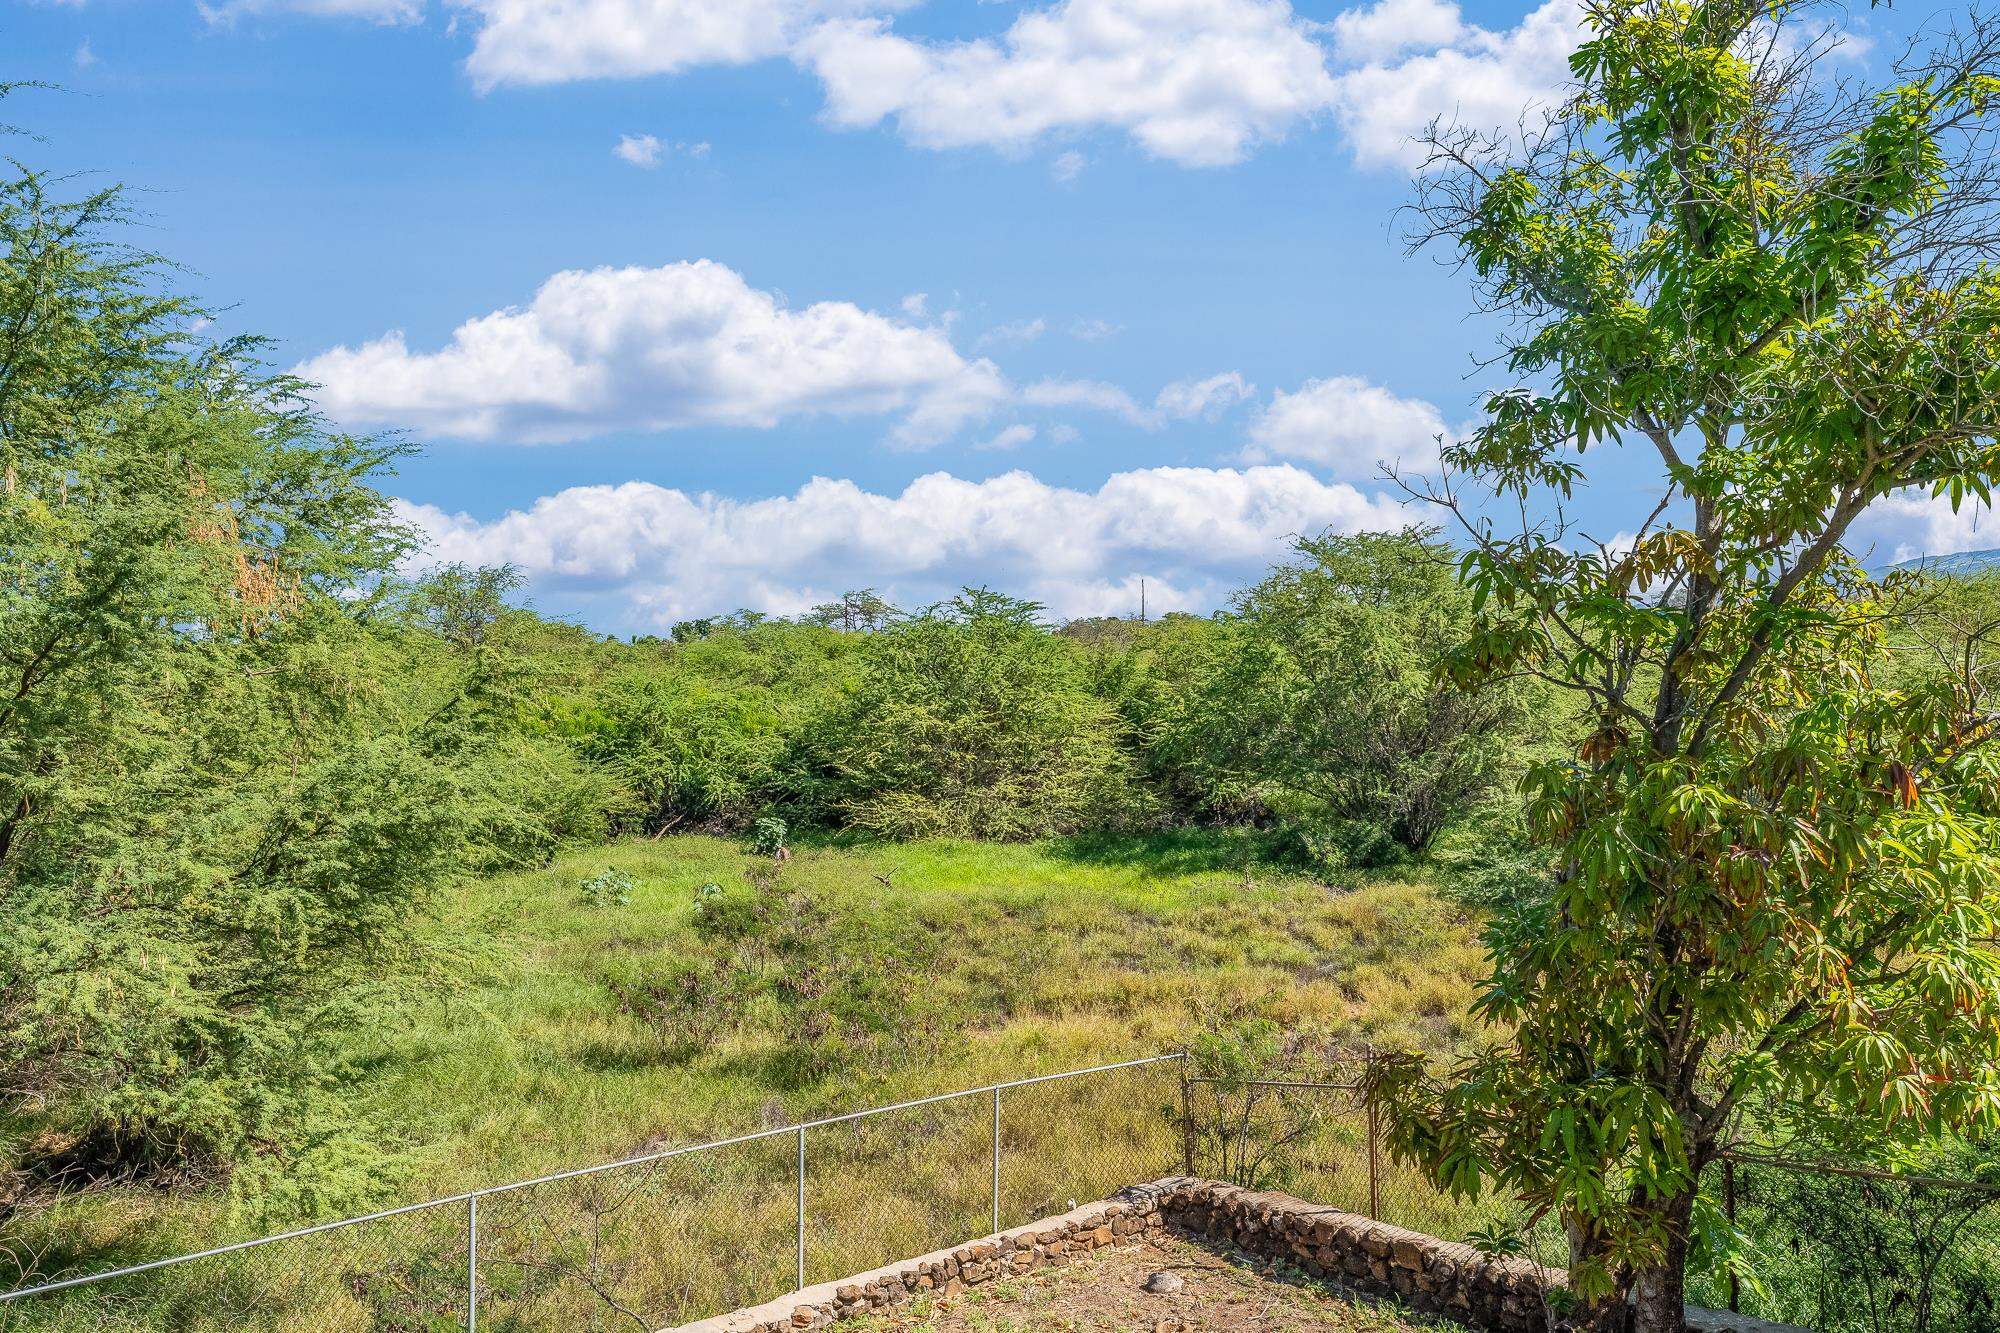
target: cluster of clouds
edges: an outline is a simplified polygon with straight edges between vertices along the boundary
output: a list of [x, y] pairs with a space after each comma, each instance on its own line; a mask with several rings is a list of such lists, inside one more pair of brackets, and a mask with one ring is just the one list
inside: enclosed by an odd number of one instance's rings
[[[1359, 162], [1407, 166], [1413, 158], [1412, 137], [1439, 116], [1481, 129], [1510, 129], [1533, 105], [1551, 102], [1568, 76], [1566, 60], [1578, 40], [1578, 0], [1546, 0], [1511, 29], [1493, 30], [1468, 22], [1452, 0], [1373, 0], [1322, 24], [1300, 16], [1289, 0], [1050, 0], [1025, 9], [1001, 33], [969, 40], [947, 40], [900, 31], [922, 0], [436, 0], [474, 35], [465, 68], [476, 87], [538, 86], [597, 79], [670, 76], [691, 69], [787, 58], [822, 84], [824, 123], [846, 130], [890, 125], [910, 144], [936, 149], [980, 146], [1015, 152], [1092, 133], [1123, 134], [1152, 156], [1192, 167], [1223, 166], [1322, 118], [1339, 124]], [[283, 11], [408, 24], [424, 18], [428, 0], [214, 0], [203, 7], [213, 20]], [[1074, 180], [1088, 162], [1082, 153], [1065, 147], [1050, 166], [1058, 181]]]
[[1919, 488], [1890, 494], [1873, 503], [1856, 522], [1844, 544], [1871, 567], [1903, 562], [1922, 556], [1939, 556], [2000, 548], [2000, 530], [1990, 506], [1971, 499], [1955, 508], [1947, 497], [1934, 496]]
[[[1157, 610], [1210, 608], [1268, 563], [1298, 533], [1398, 526], [1418, 517], [1375, 482], [1383, 465], [1421, 473], [1456, 432], [1436, 406], [1353, 375], [1329, 375], [1265, 394], [1236, 370], [1170, 382], [1145, 401], [1109, 381], [1053, 377], [1015, 384], [991, 360], [961, 352], [923, 298], [911, 296], [894, 316], [831, 300], [796, 309], [717, 262], [699, 261], [651, 268], [606, 268], [555, 274], [526, 303], [466, 320], [440, 348], [413, 351], [398, 332], [301, 363], [330, 416], [353, 427], [398, 426], [477, 442], [561, 444], [611, 433], [697, 427], [767, 428], [814, 414], [884, 418], [892, 442], [919, 447], [982, 425], [975, 449], [1001, 451], [1077, 438], [1070, 421], [1020, 421], [1021, 413], [1096, 413], [1146, 431], [1238, 413], [1236, 466], [1157, 468], [1116, 473], [1094, 492], [1053, 487], [1020, 470], [979, 482], [932, 472], [895, 494], [870, 494], [851, 482], [818, 478], [791, 495], [738, 501], [645, 483], [571, 488], [489, 522], [416, 504], [405, 515], [432, 538], [431, 559], [520, 565], [540, 595], [604, 600], [598, 623], [643, 631], [738, 604], [794, 612], [853, 585], [875, 584], [918, 606], [969, 580], [999, 584], [1042, 600], [1059, 616], [1129, 612], [1142, 577]], [[1861, 519], [1848, 544], [1872, 564], [1999, 546], [1988, 510], [1911, 492], [1884, 498]]]
[[665, 141], [650, 133], [635, 135], [621, 135], [612, 151], [614, 156], [631, 165], [644, 169], [656, 168], [666, 157], [681, 156], [697, 160], [708, 158], [712, 146], [707, 141], [693, 142]]
[[[559, 272], [526, 303], [466, 320], [441, 348], [414, 351], [399, 332], [321, 354], [298, 367], [336, 420], [484, 441], [560, 443], [608, 433], [708, 426], [763, 428], [814, 415], [885, 417], [892, 442], [920, 448], [978, 426], [987, 451], [1075, 439], [1073, 424], [1019, 420], [1022, 413], [1099, 413], [1145, 431], [1248, 409], [1234, 466], [1118, 472], [1093, 493], [1049, 486], [1022, 471], [974, 482], [936, 472], [889, 496], [818, 478], [791, 495], [739, 502], [642, 483], [568, 489], [488, 523], [428, 506], [406, 507], [441, 559], [520, 564], [540, 588], [615, 593], [638, 629], [738, 602], [781, 612], [803, 608], [854, 583], [881, 583], [914, 604], [972, 578], [1026, 591], [1063, 615], [1129, 612], [1142, 576], [1155, 608], [1204, 608], [1263, 566], [1296, 533], [1399, 525], [1410, 517], [1394, 500], [1358, 489], [1384, 465], [1422, 471], [1452, 430], [1437, 407], [1354, 376], [1333, 375], [1264, 396], [1236, 370], [1172, 382], [1144, 400], [1117, 384], [1064, 376], [1015, 385], [982, 351], [1034, 342], [1049, 329], [1039, 318], [993, 328], [963, 351], [916, 296], [894, 317], [835, 300], [794, 309], [719, 263]], [[1579, 0], [1544, 0], [1509, 28], [1472, 24], [1454, 0], [1372, 0], [1315, 23], [1284, 0], [1030, 0], [1001, 32], [967, 41], [913, 35], [923, 0], [198, 0], [211, 22], [282, 13], [411, 25], [437, 11], [472, 33], [466, 73], [480, 90], [674, 75], [697, 68], [787, 59], [822, 85], [822, 122], [840, 130], [889, 126], [912, 146], [1022, 152], [1048, 144], [1053, 178], [1070, 183], [1090, 165], [1076, 141], [1094, 133], [1126, 137], [1148, 155], [1188, 167], [1222, 167], [1296, 131], [1330, 121], [1362, 166], [1407, 169], [1419, 159], [1413, 139], [1435, 120], [1504, 132], [1560, 96], [1579, 35]], [[1879, 501], [1856, 527], [1851, 545], [1877, 563], [2000, 545], [1987, 511], [1909, 492]], [[613, 154], [641, 169], [709, 149], [638, 134], [621, 137]], [[1112, 326], [1077, 326], [1075, 338], [1106, 336]]]
[[[1168, 383], [1144, 403], [1124, 387], [1097, 379], [1053, 377], [1016, 385], [990, 358], [959, 350], [947, 320], [931, 320], [925, 300], [912, 296], [894, 316], [842, 301], [822, 301], [797, 309], [717, 261], [702, 260], [655, 266], [562, 271], [544, 282], [529, 301], [468, 319], [437, 349], [413, 349], [401, 331], [319, 353], [295, 367], [333, 420], [359, 429], [398, 428], [474, 442], [561, 444], [609, 434], [709, 427], [765, 429], [810, 417], [885, 418], [891, 444], [924, 448], [1002, 416], [986, 449], [1013, 449], [1037, 437], [1036, 425], [1004, 417], [1024, 413], [1095, 412], [1147, 431], [1182, 422], [1211, 422], [1259, 398], [1256, 386], [1234, 369]], [[1419, 468], [1432, 458], [1446, 424], [1436, 408], [1353, 376], [1337, 376], [1278, 391], [1255, 407], [1242, 444], [1247, 463], [1291, 459], [1311, 462], [1334, 476], [1365, 480], [1386, 463]], [[1000, 325], [1008, 342], [1043, 323]], [[1061, 444], [1075, 427], [1057, 421], [1048, 437]]]
[[869, 492], [850, 481], [816, 478], [789, 495], [742, 501], [639, 482], [570, 488], [487, 522], [427, 505], [403, 505], [403, 517], [428, 535], [435, 560], [517, 565], [540, 594], [622, 608], [602, 619], [606, 627], [639, 633], [739, 605], [781, 614], [796, 613], [854, 586], [873, 585], [904, 607], [924, 606], [966, 583], [983, 583], [1040, 600], [1058, 617], [1132, 613], [1143, 578], [1150, 609], [1206, 611], [1264, 568], [1295, 534], [1394, 527], [1409, 520], [1399, 504], [1291, 466], [1150, 468], [1112, 474], [1095, 492], [1052, 486], [1021, 470], [974, 482], [939, 472], [919, 477], [895, 495]]
[[1571, 75], [1567, 61], [1579, 43], [1581, 5], [1575, 0], [1546, 0], [1510, 29], [1495, 31], [1466, 22], [1458, 5], [1447, 0], [1379, 0], [1374, 4], [1345, 11], [1332, 22], [1335, 49], [1346, 62], [1332, 108], [1358, 161], [1368, 165], [1410, 167], [1421, 159], [1415, 138], [1437, 119], [1484, 132], [1508, 132], [1557, 102]]
[[466, 321], [435, 351], [412, 350], [398, 330], [356, 347], [338, 346], [299, 365], [296, 373], [317, 385], [320, 405], [334, 420], [364, 428], [404, 426], [426, 433], [476, 441], [563, 443], [608, 433], [702, 426], [766, 428], [807, 416], [894, 416], [894, 438], [907, 445], [931, 444], [992, 413], [1009, 395], [1009, 385], [993, 361], [962, 356], [942, 327], [895, 320], [843, 301], [824, 301], [796, 310], [720, 263], [703, 260], [658, 266], [563, 271], [544, 282], [527, 305], [502, 309]]
[[1277, 391], [1252, 424], [1243, 458], [1251, 462], [1284, 457], [1309, 461], [1337, 474], [1353, 476], [1383, 465], [1418, 473], [1436, 465], [1440, 444], [1453, 437], [1440, 411], [1426, 400], [1403, 397], [1357, 376], [1335, 376], [1308, 381], [1295, 392]]

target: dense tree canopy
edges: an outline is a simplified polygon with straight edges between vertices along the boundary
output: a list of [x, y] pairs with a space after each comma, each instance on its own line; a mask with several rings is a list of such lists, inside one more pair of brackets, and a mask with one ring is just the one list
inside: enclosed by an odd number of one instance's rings
[[1258, 792], [1265, 804], [1302, 806], [1318, 820], [1321, 834], [1365, 860], [1381, 856], [1388, 845], [1419, 852], [1488, 790], [1516, 751], [1525, 718], [1520, 688], [1462, 692], [1441, 676], [1438, 662], [1470, 629], [1472, 598], [1458, 577], [1456, 553], [1425, 531], [1398, 534], [1327, 535], [1299, 540], [1296, 558], [1238, 597], [1225, 632], [1206, 651], [1199, 689], [1179, 694], [1164, 745], [1242, 790]]
[[[1895, 673], [1885, 651], [1901, 580], [1878, 586], [1842, 549], [1853, 520], [1872, 502], [1905, 486], [1985, 502], [2000, 466], [2000, 249], [1992, 116], [2000, 89], [2000, 31], [1976, 16], [1873, 91], [1821, 75], [1828, 42], [1799, 11], [1729, 0], [1596, 0], [1575, 60], [1576, 94], [1525, 149], [1440, 130], [1419, 210], [1431, 237], [1456, 245], [1489, 304], [1517, 320], [1506, 363], [1528, 383], [1490, 398], [1483, 425], [1447, 452], [1448, 476], [1429, 496], [1465, 518], [1479, 622], [1451, 663], [1464, 683], [1534, 677], [1579, 700], [1590, 716], [1574, 756], [1533, 766], [1525, 782], [1530, 825], [1559, 861], [1555, 891], [1497, 924], [1481, 1012], [1497, 1026], [1495, 1047], [1438, 1085], [1410, 1062], [1382, 1070], [1403, 1148], [1462, 1189], [1491, 1181], [1560, 1216], [1570, 1236], [1570, 1278], [1585, 1324], [1620, 1327], [1630, 1295], [1643, 1333], [1677, 1329], [1686, 1261], [1730, 1258], [1734, 1239], [1696, 1190], [1704, 1168], [1748, 1136], [1813, 1130], [1877, 1151], [2000, 1122], [2000, 841], [1996, 717], [1983, 670]], [[1617, 544], [1580, 543], [1560, 512], [1591, 451], [1610, 444], [1652, 452], [1660, 490]], [[1550, 521], [1505, 532], [1466, 499], [1460, 485], [1547, 502]]]
[[801, 792], [814, 806], [855, 827], [892, 837], [935, 836], [1018, 838], [1054, 834], [1126, 819], [1139, 802], [1130, 757], [1121, 746], [1114, 710], [1090, 691], [1076, 655], [1038, 623], [1041, 607], [982, 589], [974, 589], [871, 637], [863, 653], [854, 690], [819, 720], [805, 743]]
[[352, 604], [405, 547], [381, 496], [367, 486], [394, 450], [321, 431], [289, 382], [263, 376], [247, 343], [202, 344], [189, 332], [199, 312], [184, 300], [156, 294], [163, 269], [106, 239], [119, 220], [116, 194], [58, 203], [37, 176], [0, 186], [0, 551], [0, 659], [7, 677], [0, 714], [0, 1055], [10, 1110], [59, 1106], [64, 1131], [43, 1154], [58, 1159], [210, 1156], [269, 1141], [320, 1093], [326, 1074], [317, 1036], [358, 993], [354, 983], [394, 962], [413, 912], [466, 837], [459, 803], [417, 746], [355, 723], [374, 683]]
[[566, 841], [600, 836], [623, 796], [618, 778], [522, 723], [545, 667], [492, 639], [507, 619], [508, 572], [453, 569], [411, 586], [393, 572], [411, 545], [375, 485], [399, 447], [327, 432], [289, 379], [263, 371], [254, 342], [204, 342], [199, 308], [169, 292], [171, 269], [116, 242], [127, 223], [115, 191], [67, 202], [26, 174], [0, 186], [0, 919], [0, 1209], [104, 1171], [254, 1166], [283, 1192], [330, 1200], [369, 1185], [368, 1133], [336, 1098], [343, 1076], [330, 1039], [392, 988], [419, 985], [435, 970], [425, 910], [443, 882], [465, 870], [538, 863]]

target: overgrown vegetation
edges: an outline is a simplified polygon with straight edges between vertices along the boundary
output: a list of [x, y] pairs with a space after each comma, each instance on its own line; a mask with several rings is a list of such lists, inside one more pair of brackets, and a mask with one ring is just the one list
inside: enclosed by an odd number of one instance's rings
[[296, 385], [260, 372], [252, 344], [197, 345], [185, 332], [201, 312], [187, 301], [151, 294], [161, 268], [105, 239], [120, 215], [115, 193], [60, 202], [39, 176], [0, 186], [0, 441], [0, 493], [0, 664], [0, 1017], [10, 1163], [0, 1213], [38, 1187], [116, 1169], [204, 1172], [272, 1157], [284, 1142], [297, 1169], [269, 1172], [282, 1187], [356, 1168], [348, 1121], [327, 1101], [339, 1057], [328, 1041], [416, 960], [412, 922], [481, 837], [475, 810], [438, 754], [453, 738], [413, 716], [420, 700], [382, 698], [402, 647], [369, 634], [360, 616], [368, 584], [406, 549], [381, 497], [365, 484], [395, 450], [325, 433], [299, 403]]
[[[1508, 356], [1540, 385], [1496, 395], [1483, 426], [1444, 449], [1448, 471], [1512, 500], [1550, 491], [1547, 521], [1504, 537], [1445, 482], [1425, 490], [1464, 530], [1312, 535], [1216, 616], [1052, 623], [1042, 607], [982, 587], [915, 609], [860, 588], [788, 622], [746, 609], [624, 642], [536, 615], [514, 570], [422, 566], [379, 488], [402, 447], [332, 432], [251, 341], [210, 342], [168, 265], [127, 248], [117, 192], [65, 200], [34, 174], [0, 185], [0, 1249], [18, 1276], [85, 1269], [397, 1195], [409, 1197], [1024, 1071], [1188, 1045], [1244, 1106], [1195, 1136], [1247, 1178], [1290, 1179], [1248, 1126], [1352, 1154], [1352, 1125], [1297, 1098], [1250, 1092], [1249, 1076], [1377, 1048], [1413, 1051], [1372, 1066], [1404, 1157], [1488, 1211], [1496, 1185], [1560, 1228], [1580, 1327], [1674, 1329], [1685, 1282], [1760, 1275], [1772, 1300], [1864, 1287], [1873, 1329], [1991, 1323], [1992, 1266], [1945, 1257], [1939, 1235], [1988, 1234], [1972, 1194], [1780, 1254], [1868, 1184], [1796, 1180], [1757, 1197], [1769, 1234], [1719, 1215], [1711, 1168], [1727, 1151], [1777, 1138], [1844, 1158], [1989, 1172], [2000, 1104], [1992, 686], [2000, 580], [1873, 579], [1839, 545], [1865, 505], [1907, 484], [1990, 502], [2000, 390], [1988, 119], [2000, 90], [2000, 34], [1982, 23], [1895, 89], [1857, 101], [1808, 77], [1822, 45], [1789, 43], [1764, 7], [1626, 2], [1592, 5], [1577, 99], [1527, 153], [1441, 130], [1420, 214], [1461, 250], [1488, 300], [1526, 321]], [[1577, 541], [1561, 515], [1586, 447], [1628, 436], [1658, 451], [1666, 500], [1616, 547]], [[412, 1326], [449, 1293], [448, 1247], [428, 1246], [336, 1284], [362, 1326]], [[194, 1327], [255, 1303], [228, 1268], [140, 1308], [134, 1326]], [[1096, 1111], [1165, 1123], [1132, 1097]]]
[[[434, 930], [466, 947], [478, 971], [454, 991], [413, 995], [340, 1039], [360, 1077], [345, 1090], [356, 1114], [388, 1128], [394, 1172], [371, 1201], [407, 1200], [922, 1095], [1175, 1049], [1207, 1029], [1280, 1028], [1319, 1049], [1370, 1044], [1454, 1048], [1471, 1033], [1466, 1010], [1481, 960], [1470, 921], [1424, 885], [1366, 876], [1341, 889], [1256, 859], [1254, 830], [1197, 830], [1172, 835], [1017, 844], [928, 841], [837, 846], [807, 838], [781, 865], [739, 836], [632, 837], [563, 854], [550, 867], [461, 882], [442, 896]], [[902, 1121], [865, 1140], [831, 1139], [814, 1159], [815, 1259], [830, 1277], [942, 1243], [931, 1210], [940, 1198], [964, 1202], [967, 1232], [986, 1214], [982, 1099], [914, 1130]], [[775, 1283], [790, 1273], [790, 1142], [761, 1155], [713, 1157], [671, 1185], [710, 1209], [662, 1199], [629, 1280], [711, 1293], [721, 1252]], [[221, 1194], [132, 1184], [82, 1190], [15, 1217], [7, 1251], [47, 1272], [88, 1271], [265, 1229], [270, 1218], [230, 1210]], [[1161, 1140], [1149, 1169], [1166, 1170], [1177, 1153], [1172, 1072], [1148, 1080], [1057, 1086], [1007, 1102], [1011, 1190], [1027, 1190], [1044, 1161], [1051, 1176], [1118, 1169], [1125, 1130]], [[119, 1292], [134, 1303], [129, 1328], [218, 1328], [257, 1298], [271, 1327], [370, 1328], [367, 1312], [285, 1304], [323, 1298], [331, 1265], [377, 1261], [328, 1246], [325, 1261], [270, 1255], [230, 1277], [204, 1267]], [[464, 1237], [453, 1212], [428, 1229], [391, 1230], [381, 1300], [433, 1291], [445, 1310]], [[32, 1311], [41, 1329], [101, 1308], [83, 1301]], [[566, 1197], [548, 1203], [547, 1227], [578, 1225], [584, 1202]], [[630, 902], [586, 899], [581, 884], [629, 884]], [[505, 1205], [481, 1216], [501, 1254]], [[258, 1292], [298, 1279], [284, 1301]], [[684, 1237], [664, 1258], [659, 1236]]]
[[[1902, 579], [1875, 582], [1842, 546], [1868, 506], [1907, 487], [1958, 503], [1989, 502], [2000, 470], [2000, 231], [1996, 231], [2000, 27], [1980, 13], [1926, 35], [1880, 88], [1863, 88], [1824, 70], [1833, 42], [1798, 23], [1810, 6], [1607, 0], [1586, 5], [1569, 98], [1525, 144], [1438, 127], [1416, 210], [1420, 237], [1452, 248], [1484, 301], [1513, 318], [1501, 355], [1528, 383], [1490, 396], [1479, 427], [1444, 448], [1444, 478], [1412, 489], [1462, 521], [1478, 618], [1449, 662], [1467, 686], [1529, 675], [1559, 691], [1587, 716], [1570, 754], [1531, 765], [1524, 783], [1529, 831], [1555, 864], [1549, 890], [1504, 911], [1487, 938], [1494, 967], [1477, 1005], [1496, 1041], [1442, 1079], [1417, 1055], [1378, 1070], [1403, 1153], [1453, 1189], [1513, 1192], [1562, 1226], [1574, 1326], [1610, 1333], [1678, 1333], [1687, 1273], [1758, 1263], [1702, 1187], [1724, 1153], [1794, 1135], [1891, 1162], [2000, 1129], [2000, 768], [1989, 646], [1975, 628], [1922, 670], [1896, 670], [1890, 628], [1909, 613]], [[1563, 507], [1599, 448], [1623, 444], [1654, 461], [1654, 480], [1623, 541], [1596, 547], [1568, 528]], [[1505, 529], [1478, 506], [1488, 496], [1524, 517]]]
[[[356, 1110], [351, 1032], [476, 969], [473, 943], [431, 929], [435, 905], [469, 877], [532, 868], [615, 833], [752, 832], [771, 882], [721, 885], [695, 917], [714, 952], [632, 963], [605, 985], [669, 1049], [694, 1049], [757, 1014], [793, 1033], [781, 1085], [806, 1086], [873, 1049], [918, 1063], [947, 1019], [926, 1011], [923, 933], [867, 938], [783, 873], [788, 837], [1094, 839], [1098, 851], [1161, 829], [1241, 828], [1234, 874], [1280, 850], [1321, 871], [1414, 855], [1503, 781], [1528, 720], [1507, 691], [1468, 697], [1440, 686], [1431, 665], [1468, 606], [1428, 533], [1302, 540], [1296, 559], [1218, 618], [1057, 628], [1037, 606], [983, 588], [904, 614], [864, 589], [790, 623], [744, 611], [633, 642], [612, 641], [512, 604], [514, 571], [447, 566], [411, 583], [401, 572], [412, 548], [379, 489], [401, 446], [332, 433], [311, 412], [300, 385], [262, 370], [255, 342], [206, 342], [199, 307], [172, 293], [170, 268], [117, 242], [127, 222], [115, 191], [70, 202], [27, 175], [0, 189], [0, 450], [0, 659], [9, 677], [0, 705], [1, 1219], [105, 1180], [226, 1180], [250, 1211], [307, 1216], [376, 1193], [395, 1134]], [[643, 899], [646, 885], [590, 873], [568, 892], [610, 918]], [[865, 975], [833, 959], [879, 958]]]

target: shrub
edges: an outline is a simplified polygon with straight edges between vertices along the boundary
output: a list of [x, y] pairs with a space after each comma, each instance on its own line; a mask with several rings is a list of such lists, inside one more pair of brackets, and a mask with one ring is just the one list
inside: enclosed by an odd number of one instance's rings
[[1039, 606], [970, 589], [951, 601], [866, 639], [859, 687], [820, 718], [804, 742], [796, 785], [806, 809], [887, 837], [1029, 838], [1128, 821], [1144, 805], [1113, 709], [1091, 692], [1074, 645], [1048, 633], [1036, 623]]
[[615, 868], [607, 868], [581, 881], [579, 887], [581, 900], [587, 905], [595, 907], [628, 906], [638, 883], [628, 874]]
[[752, 849], [759, 856], [776, 858], [787, 852], [788, 825], [783, 819], [771, 816], [758, 818], [752, 829]]
[[1506, 774], [1526, 731], [1528, 703], [1520, 689], [1504, 685], [1466, 693], [1440, 676], [1441, 654], [1460, 640], [1471, 620], [1471, 598], [1457, 578], [1454, 555], [1427, 529], [1393, 534], [1331, 535], [1299, 541], [1298, 557], [1237, 598], [1233, 618], [1204, 644], [1198, 661], [1181, 669], [1189, 684], [1157, 712], [1151, 740], [1153, 752], [1204, 790], [1314, 815], [1298, 834], [1297, 847], [1310, 862], [1378, 865], [1396, 855], [1388, 844], [1421, 853], [1443, 829], [1466, 814]]

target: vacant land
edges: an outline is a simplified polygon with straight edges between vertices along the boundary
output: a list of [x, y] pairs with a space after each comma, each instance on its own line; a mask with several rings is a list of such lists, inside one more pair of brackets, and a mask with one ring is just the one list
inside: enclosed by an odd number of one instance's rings
[[[404, 1126], [408, 1148], [397, 1194], [445, 1192], [674, 1142], [693, 1142], [891, 1100], [1175, 1049], [1197, 1033], [1262, 1015], [1306, 1040], [1454, 1047], [1469, 1034], [1466, 1012], [1482, 961], [1465, 916], [1423, 885], [1385, 881], [1336, 887], [1242, 860], [1230, 839], [1208, 836], [1022, 846], [936, 842], [894, 846], [803, 848], [780, 869], [724, 838], [634, 840], [566, 857], [547, 870], [468, 885], [446, 924], [480, 974], [479, 984], [410, 1005], [402, 1027], [362, 1038], [367, 1112], [383, 1124]], [[579, 884], [607, 868], [633, 878], [629, 904], [587, 905]]]
[[[1279, 1270], [1176, 1238], [1160, 1238], [1152, 1243], [967, 1292], [951, 1299], [922, 1298], [907, 1308], [860, 1321], [856, 1333], [1150, 1333], [1391, 1333], [1446, 1326]], [[1147, 1281], [1160, 1272], [1180, 1280], [1171, 1294], [1146, 1290]]]
[[[1372, 878], [1334, 886], [1256, 862], [1227, 834], [1016, 845], [954, 843], [803, 847], [781, 866], [727, 839], [699, 836], [627, 841], [563, 857], [547, 869], [472, 882], [457, 890], [440, 928], [451, 962], [436, 991], [403, 1003], [393, 1024], [353, 1035], [355, 1134], [386, 1149], [352, 1196], [319, 1200], [319, 1210], [396, 1203], [930, 1093], [1175, 1049], [1200, 1033], [1266, 1018], [1309, 1054], [1324, 1044], [1371, 1042], [1449, 1048], [1467, 1039], [1466, 1009], [1481, 961], [1468, 918], [1424, 884]], [[97, 1188], [24, 1226], [50, 1270], [86, 1271], [270, 1229], [312, 1211], [308, 1199], [290, 1217], [231, 1208], [221, 1191]], [[922, 1234], [941, 1214], [896, 1200], [945, 1181], [945, 1175], [896, 1174], [899, 1144], [887, 1136], [867, 1153], [872, 1174], [815, 1195], [830, 1217], [848, 1201], [878, 1221], [850, 1244], [833, 1230], [813, 1266], [848, 1272], [954, 1238]], [[774, 1269], [788, 1264], [789, 1187], [769, 1189], [769, 1215], [744, 1219], [768, 1232]], [[1106, 1114], [1151, 1117], [1169, 1101], [1164, 1086], [1138, 1095], [1107, 1087]], [[939, 1122], [914, 1139], [921, 1147], [958, 1131]], [[981, 1171], [950, 1185], [983, 1200]], [[631, 885], [585, 892], [605, 870]], [[744, 1172], [783, 1175], [777, 1161]]]

